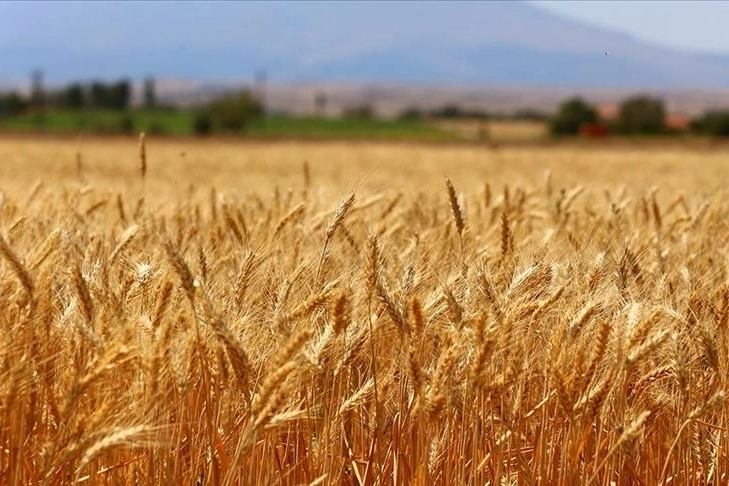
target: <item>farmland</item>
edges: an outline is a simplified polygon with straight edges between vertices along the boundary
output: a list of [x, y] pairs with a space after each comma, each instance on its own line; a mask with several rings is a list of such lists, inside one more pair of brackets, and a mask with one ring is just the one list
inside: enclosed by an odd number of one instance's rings
[[[96, 110], [54, 110], [40, 114], [30, 113], [12, 117], [0, 117], [0, 131], [7, 133], [83, 134], [128, 134], [136, 130], [158, 135], [184, 136], [194, 134], [194, 112], [188, 110], [158, 109], [140, 109], [132, 111]], [[250, 121], [243, 132], [235, 135], [256, 139], [275, 139], [288, 138], [322, 140], [363, 140], [455, 141], [463, 138], [456, 131], [439, 129], [434, 124], [419, 120], [390, 120], [371, 118], [330, 118], [310, 116], [302, 117], [292, 117], [280, 115], [257, 118]]]
[[729, 356], [729, 227], [726, 222], [729, 155], [722, 148], [628, 144], [485, 147], [404, 143], [262, 142], [149, 138], [141, 150], [136, 138], [48, 137], [0, 137], [0, 322], [0, 473], [3, 483], [172, 484], [654, 484], [725, 483], [729, 478], [729, 407], [725, 394]]

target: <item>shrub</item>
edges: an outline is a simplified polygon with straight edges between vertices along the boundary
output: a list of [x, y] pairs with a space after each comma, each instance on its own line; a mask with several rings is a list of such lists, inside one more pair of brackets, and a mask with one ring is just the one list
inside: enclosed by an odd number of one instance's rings
[[244, 90], [234, 94], [221, 97], [213, 101], [207, 108], [207, 116], [209, 116], [212, 129], [225, 132], [239, 132], [243, 131], [251, 120], [260, 116], [263, 114], [263, 108], [261, 103], [254, 96], [249, 90]]
[[209, 114], [205, 112], [199, 112], [194, 116], [193, 123], [193, 132], [197, 135], [207, 135], [211, 133], [212, 129], [212, 122], [211, 118]]

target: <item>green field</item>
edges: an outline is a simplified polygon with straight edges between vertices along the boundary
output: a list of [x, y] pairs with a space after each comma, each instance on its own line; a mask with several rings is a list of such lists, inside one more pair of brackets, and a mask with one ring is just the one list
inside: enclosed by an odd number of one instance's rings
[[[137, 110], [130, 112], [102, 111], [78, 111], [58, 110], [47, 113], [0, 118], [0, 131], [13, 132], [32, 132], [65, 134], [74, 133], [98, 133], [103, 134], [144, 132], [160, 135], [193, 135], [193, 113], [186, 111], [160, 110]], [[244, 132], [244, 136], [255, 138], [338, 139], [447, 141], [461, 139], [459, 135], [419, 120], [386, 120], [370, 118], [348, 118], [336, 119], [309, 117], [272, 116], [253, 120]]]
[[131, 112], [103, 111], [82, 111], [59, 110], [41, 114], [32, 114], [13, 117], [0, 118], [0, 129], [6, 131], [30, 132], [71, 133], [83, 132], [100, 133], [118, 133], [140, 131], [147, 131], [175, 135], [190, 134], [192, 125], [192, 113], [167, 110], [142, 110]]
[[392, 140], [423, 140], [442, 141], [455, 140], [459, 138], [456, 134], [436, 127], [423, 121], [411, 120], [388, 120], [361, 118], [351, 118], [337, 119], [310, 117], [299, 118], [281, 117], [273, 117], [257, 120], [252, 123], [248, 130], [248, 135], [265, 138], [288, 137], [320, 139], [358, 139], [377, 140], [381, 139]]

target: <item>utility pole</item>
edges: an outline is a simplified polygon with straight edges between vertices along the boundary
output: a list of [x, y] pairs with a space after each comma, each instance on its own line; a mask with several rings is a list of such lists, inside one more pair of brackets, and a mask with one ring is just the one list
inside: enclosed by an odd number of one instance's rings
[[45, 99], [44, 86], [44, 76], [42, 71], [38, 69], [34, 69], [31, 75], [31, 101], [34, 108], [42, 108], [44, 104]]
[[143, 88], [143, 104], [145, 108], [154, 108], [156, 105], [156, 91], [155, 80], [153, 76], [148, 76], [144, 79]]
[[265, 114], [267, 105], [266, 100], [266, 92], [267, 74], [265, 70], [260, 70], [255, 73], [254, 79], [254, 91], [256, 96], [261, 104], [262, 110]]

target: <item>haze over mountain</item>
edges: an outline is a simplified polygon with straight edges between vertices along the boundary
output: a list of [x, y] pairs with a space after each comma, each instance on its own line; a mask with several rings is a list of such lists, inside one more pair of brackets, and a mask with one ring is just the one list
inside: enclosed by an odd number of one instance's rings
[[75, 79], [155, 76], [169, 78], [215, 81], [250, 80], [255, 72], [265, 70], [272, 81], [287, 83], [344, 81], [353, 82], [386, 82], [461, 85], [500, 85], [620, 88], [720, 88], [729, 85], [729, 56], [694, 54], [643, 43], [628, 35], [584, 25], [523, 2], [465, 2], [461, 3], [365, 2], [203, 2], [113, 3], [109, 2], [47, 3], [0, 3], [0, 81], [24, 81], [35, 67], [43, 70], [51, 83]]

